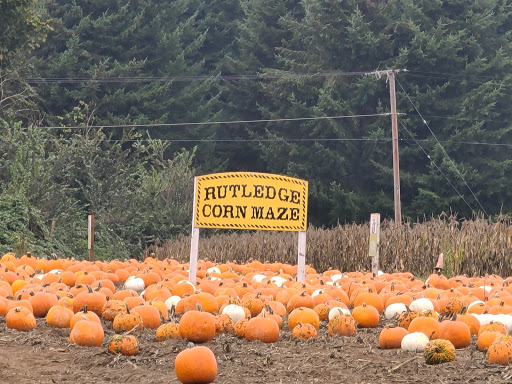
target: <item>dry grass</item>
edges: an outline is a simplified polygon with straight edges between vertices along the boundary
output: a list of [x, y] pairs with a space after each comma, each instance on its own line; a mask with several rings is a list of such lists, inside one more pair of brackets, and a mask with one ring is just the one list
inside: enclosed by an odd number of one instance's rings
[[[381, 225], [380, 246], [380, 269], [387, 272], [400, 271], [409, 271], [417, 276], [426, 277], [432, 272], [440, 252], [444, 253], [445, 268], [444, 273], [449, 276], [463, 274], [470, 276], [496, 273], [502, 276], [512, 275], [511, 255], [512, 217], [501, 217], [491, 222], [485, 219], [459, 220], [453, 216], [443, 216], [421, 223], [407, 223], [397, 227], [393, 221], [383, 221]], [[297, 255], [297, 233], [291, 232], [241, 232], [221, 234], [199, 239], [199, 258], [220, 262], [233, 261], [239, 263], [245, 263], [254, 259], [272, 262], [276, 261], [295, 264]], [[371, 269], [371, 260], [368, 256], [369, 228], [367, 224], [354, 224], [340, 225], [332, 229], [309, 228], [307, 232], [306, 262], [317, 270], [322, 271], [330, 268], [344, 271], [365, 270]], [[188, 261], [190, 249], [190, 237], [182, 236], [177, 239], [148, 249], [145, 254], [154, 252], [159, 259], [172, 258], [182, 261]]]

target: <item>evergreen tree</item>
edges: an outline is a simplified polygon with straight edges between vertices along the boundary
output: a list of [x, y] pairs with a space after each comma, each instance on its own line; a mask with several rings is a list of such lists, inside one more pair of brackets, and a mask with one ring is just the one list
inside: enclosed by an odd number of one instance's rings
[[[484, 1], [419, 2], [401, 1], [383, 11], [393, 17], [393, 51], [396, 55], [395, 66], [409, 69], [410, 73], [399, 76], [398, 96], [400, 112], [407, 112], [408, 118], [403, 120], [402, 137], [409, 138], [409, 131], [417, 140], [428, 140], [419, 143], [431, 158], [432, 163], [415, 143], [401, 150], [401, 168], [403, 179], [404, 212], [412, 217], [452, 210], [466, 217], [483, 212], [492, 215], [511, 211], [509, 179], [507, 178], [511, 165], [507, 147], [502, 145], [488, 145], [484, 143], [511, 144], [510, 110], [507, 95], [512, 79], [511, 9], [507, 1], [488, 0]], [[425, 116], [425, 125], [417, 112]]]
[[[318, 117], [344, 115], [365, 115], [389, 111], [389, 92], [386, 84], [371, 76], [314, 75], [332, 72], [368, 71], [391, 68], [404, 68], [412, 72], [398, 76], [398, 112], [408, 112], [399, 118], [399, 137], [410, 140], [409, 131], [415, 138], [431, 142], [418, 141], [476, 212], [481, 208], [473, 193], [482, 205], [493, 202], [486, 210], [491, 214], [499, 213], [502, 206], [509, 211], [506, 173], [510, 166], [504, 147], [468, 145], [463, 142], [491, 142], [511, 143], [508, 124], [490, 120], [507, 121], [510, 112], [505, 94], [510, 78], [510, 10], [503, 1], [467, 2], [398, 1], [394, 2], [304, 0], [304, 17], [288, 16], [282, 20], [292, 35], [277, 51], [284, 70], [276, 74], [299, 73], [305, 77], [281, 79], [265, 85], [266, 102], [261, 107], [262, 115], [278, 118]], [[263, 155], [270, 171], [304, 178], [310, 181], [310, 220], [316, 224], [334, 224], [338, 221], [366, 220], [373, 210], [392, 218], [393, 206], [393, 186], [390, 132], [390, 117], [377, 118], [329, 119], [268, 123], [266, 137], [274, 141], [262, 144]], [[466, 216], [473, 213], [413, 140], [407, 145], [401, 143], [400, 158], [402, 213], [414, 217], [453, 209]], [[417, 114], [410, 99], [428, 120], [437, 142]], [[460, 176], [473, 189], [472, 194]]]
[[36, 0], [20, 0], [18, 1], [0, 1], [0, 123], [4, 123], [21, 120], [32, 121], [37, 117], [33, 102], [34, 93], [27, 80], [31, 73], [30, 67], [27, 63], [27, 59], [34, 48], [38, 46], [45, 38], [49, 28], [47, 24], [40, 19]]
[[[183, 123], [209, 120], [215, 113], [218, 90], [209, 81], [194, 81], [196, 76], [205, 75], [204, 62], [200, 52], [204, 47], [207, 31], [200, 32], [196, 26], [198, 12], [189, 2], [182, 0], [172, 2], [152, 0], [91, 2], [71, 3], [59, 0], [52, 0], [47, 6], [48, 16], [55, 30], [48, 38], [47, 44], [39, 50], [36, 65], [42, 78], [66, 78], [77, 79], [70, 83], [56, 81], [45, 85], [40, 97], [45, 100], [46, 124], [57, 126], [76, 126], [75, 122], [69, 119], [74, 109], [86, 106], [88, 115], [87, 125], [128, 125], [133, 124], [152, 125], [151, 132], [153, 137], [176, 140], [176, 144], [169, 147], [170, 152], [179, 151], [181, 147], [192, 147], [189, 142], [179, 140], [192, 140], [203, 137], [203, 132], [196, 127], [182, 126], [169, 126], [164, 123]], [[173, 76], [189, 76], [188, 81], [173, 81]], [[118, 131], [113, 137], [122, 138], [122, 133]]]

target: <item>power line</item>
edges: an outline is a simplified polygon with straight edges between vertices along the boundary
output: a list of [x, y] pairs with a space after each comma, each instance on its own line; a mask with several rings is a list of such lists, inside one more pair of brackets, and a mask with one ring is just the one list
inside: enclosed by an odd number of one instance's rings
[[464, 81], [468, 83], [479, 84], [481, 84], [480, 85], [489, 83], [489, 81], [495, 82], [498, 86], [498, 84], [503, 87], [510, 87], [510, 85], [508, 84], [499, 84], [500, 79], [490, 78], [488, 79], [490, 80], [484, 81], [471, 80], [463, 78], [458, 78], [446, 76], [442, 76], [423, 75], [412, 73], [407, 73], [408, 76], [420, 78], [425, 78], [443, 80], [457, 81], [459, 82]]
[[402, 90], [417, 113], [422, 119], [423, 122], [441, 148], [443, 152], [448, 159], [450, 161], [459, 177], [461, 178], [468, 189], [471, 193], [486, 216], [489, 216], [485, 210], [471, 188], [468, 184], [463, 176], [458, 169], [456, 165], [446, 151], [443, 146], [439, 141], [434, 133], [431, 129], [426, 121], [421, 114], [418, 109], [412, 101], [408, 94], [403, 87], [397, 79], [397, 82]]
[[483, 75], [468, 74], [458, 73], [440, 72], [420, 71], [416, 71], [412, 70], [407, 72], [414, 74], [425, 74], [444, 75], [458, 77], [466, 77], [483, 78], [492, 79], [496, 80], [497, 78], [495, 76]]
[[[315, 78], [350, 76], [356, 76], [379, 75], [388, 70], [377, 71], [337, 71], [310, 73], [294, 73], [252, 74], [214, 75], [190, 76], [157, 76], [115, 77], [63, 77], [41, 78], [30, 78], [26, 81], [30, 84], [67, 84], [90, 83], [140, 83], [163, 82], [182, 82], [205, 81], [218, 81], [222, 80], [226, 81], [255, 80], [290, 79]], [[414, 71], [404, 70], [408, 76], [447, 80], [466, 81], [470, 83], [474, 83], [483, 84], [490, 80], [498, 82], [504, 80], [491, 76], [455, 73]], [[486, 81], [469, 80], [474, 79], [486, 79]]]
[[265, 123], [273, 122], [308, 121], [351, 118], [370, 117], [389, 116], [391, 113], [380, 113], [376, 114], [346, 115], [309, 117], [297, 118], [285, 118], [269, 119], [247, 120], [217, 121], [195, 122], [173, 123], [161, 123], [139, 124], [100, 125], [82, 126], [36, 126], [36, 128], [43, 129], [80, 129], [103, 128], [141, 128], [164, 127], [187, 126], [234, 124]]
[[329, 72], [305, 73], [306, 74], [294, 73], [270, 74], [254, 74], [242, 75], [238, 74], [230, 75], [198, 76], [181, 76], [159, 77], [100, 77], [92, 78], [88, 77], [52, 78], [30, 78], [26, 81], [31, 84], [50, 83], [73, 83], [137, 83], [160, 82], [181, 82], [204, 81], [216, 81], [223, 80], [227, 81], [250, 80], [290, 79], [313, 78], [371, 75], [377, 75], [383, 71], [355, 71], [351, 72], [335, 71]]
[[[289, 142], [388, 142], [392, 141], [392, 138], [375, 138], [362, 137], [358, 138], [290, 138], [272, 139], [268, 138], [248, 139], [184, 139], [180, 138], [172, 139], [169, 138], [165, 139], [161, 138], [157, 139], [145, 139], [141, 138], [137, 139], [103, 139], [97, 140], [103, 142], [146, 142], [156, 140], [163, 142], [173, 142], [178, 143], [182, 142], [199, 143], [204, 142], [217, 143], [243, 143], [266, 142], [280, 142], [284, 141]], [[441, 143], [448, 144], [474, 145], [487, 146], [495, 146], [512, 147], [512, 144], [478, 142], [454, 141], [440, 141]], [[419, 142], [429, 143], [433, 141], [429, 139], [409, 139], [399, 138], [398, 141], [407, 143], [412, 142], [416, 144]], [[62, 140], [72, 140], [69, 138], [59, 138]]]
[[412, 134], [400, 120], [400, 123], [402, 126], [407, 132], [411, 137], [412, 139], [424, 153], [430, 161], [441, 174], [447, 181], [455, 191], [466, 204], [473, 213], [475, 213], [473, 209], [463, 196], [451, 182], [448, 178], [434, 161], [431, 157], [426, 151], [419, 143], [416, 139]]

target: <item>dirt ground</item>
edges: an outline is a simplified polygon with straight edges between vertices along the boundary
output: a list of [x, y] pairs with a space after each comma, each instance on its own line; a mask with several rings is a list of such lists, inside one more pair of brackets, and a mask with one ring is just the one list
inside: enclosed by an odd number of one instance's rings
[[[422, 354], [395, 350], [382, 350], [378, 348], [378, 335], [382, 327], [370, 330], [361, 328], [355, 338], [328, 338], [325, 326], [320, 329], [318, 340], [301, 342], [290, 340], [290, 332], [285, 330], [277, 343], [269, 344], [239, 340], [235, 336], [221, 335], [205, 345], [212, 349], [218, 360], [218, 376], [214, 383], [323, 383], [439, 383], [512, 383], [512, 368], [485, 363], [484, 354], [476, 350], [476, 339], [469, 348], [457, 350], [455, 361], [437, 366], [429, 366], [425, 364]], [[178, 383], [174, 370], [174, 358], [187, 344], [185, 340], [155, 341], [154, 330], [146, 330], [139, 336], [141, 352], [135, 357], [115, 356], [108, 353], [105, 344], [113, 332], [107, 324], [104, 347], [81, 347], [69, 344], [69, 331], [48, 327], [44, 319], [37, 319], [37, 329], [28, 333], [13, 331], [6, 328], [4, 322], [0, 321], [0, 383], [34, 383]]]

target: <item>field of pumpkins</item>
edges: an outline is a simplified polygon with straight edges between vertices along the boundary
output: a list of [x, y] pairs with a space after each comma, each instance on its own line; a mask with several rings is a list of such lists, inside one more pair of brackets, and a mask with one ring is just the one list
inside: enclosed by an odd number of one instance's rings
[[254, 262], [243, 264], [198, 261], [197, 282], [188, 281], [188, 265], [171, 259], [159, 260], [149, 257], [144, 260], [82, 261], [70, 259], [48, 260], [29, 254], [18, 257], [9, 253], [0, 257], [0, 366], [3, 383], [101, 383], [105, 382], [238, 383], [471, 383], [500, 383], [512, 382], [512, 301], [512, 277], [489, 276], [475, 277], [458, 276], [448, 277], [435, 273], [422, 280], [407, 272], [383, 273], [374, 276], [368, 272], [316, 271], [307, 265], [305, 282], [296, 282], [296, 265]]

